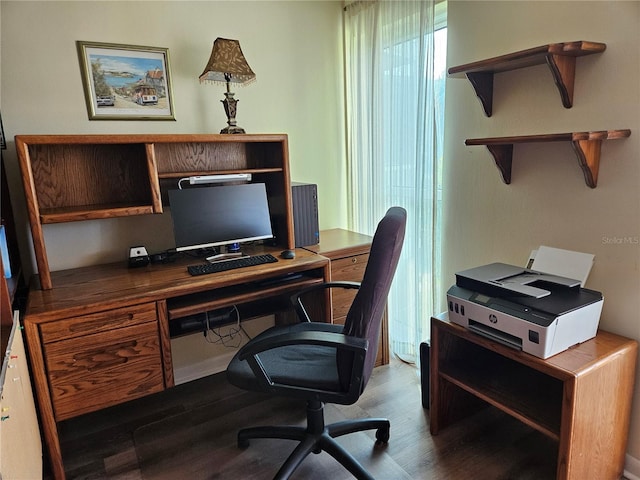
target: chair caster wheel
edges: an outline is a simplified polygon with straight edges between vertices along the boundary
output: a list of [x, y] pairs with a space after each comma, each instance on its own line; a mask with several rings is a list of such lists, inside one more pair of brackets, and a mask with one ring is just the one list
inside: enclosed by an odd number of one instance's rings
[[387, 444], [389, 440], [390, 436], [390, 432], [388, 428], [381, 428], [376, 431], [376, 445], [380, 445]]

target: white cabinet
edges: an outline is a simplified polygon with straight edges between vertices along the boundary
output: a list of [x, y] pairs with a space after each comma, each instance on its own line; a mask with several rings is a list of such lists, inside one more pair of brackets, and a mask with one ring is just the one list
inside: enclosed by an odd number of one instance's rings
[[6, 352], [3, 359], [2, 370], [0, 377], [1, 394], [0, 405], [0, 473], [2, 480], [21, 480], [42, 478], [42, 446], [34, 400], [27, 363], [27, 359], [20, 325], [18, 312], [16, 312], [8, 340]]

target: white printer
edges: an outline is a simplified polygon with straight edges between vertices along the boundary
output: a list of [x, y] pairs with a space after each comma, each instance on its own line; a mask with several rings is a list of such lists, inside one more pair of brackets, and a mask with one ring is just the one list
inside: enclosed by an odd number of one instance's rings
[[501, 263], [494, 263], [456, 273], [456, 284], [449, 289], [447, 293], [450, 320], [479, 334], [538, 357], [545, 359], [592, 338], [596, 335], [603, 303], [602, 293], [580, 287], [580, 281]]

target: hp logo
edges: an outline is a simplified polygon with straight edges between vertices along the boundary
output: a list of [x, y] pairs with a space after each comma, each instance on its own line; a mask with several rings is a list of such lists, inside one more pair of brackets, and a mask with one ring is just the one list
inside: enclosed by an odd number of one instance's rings
[[489, 319], [490, 322], [494, 324], [496, 324], [498, 320], [496, 315], [494, 314], [490, 314]]

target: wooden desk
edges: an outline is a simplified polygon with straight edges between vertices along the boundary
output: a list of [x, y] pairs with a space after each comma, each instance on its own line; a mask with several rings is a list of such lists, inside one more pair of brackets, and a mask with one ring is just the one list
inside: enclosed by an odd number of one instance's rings
[[434, 435], [451, 423], [489, 403], [558, 442], [557, 478], [576, 480], [588, 479], [617, 480], [623, 472], [633, 390], [638, 342], [600, 330], [596, 337], [545, 360], [504, 346], [449, 322], [447, 313], [431, 319], [431, 393], [430, 430]]
[[[242, 320], [276, 312], [276, 322], [286, 321], [290, 314], [288, 297], [300, 288], [331, 279], [329, 259], [299, 248], [294, 260], [279, 259], [281, 249], [254, 247], [253, 254], [269, 252], [278, 258], [276, 263], [193, 277], [187, 273], [186, 266], [201, 261], [182, 256], [173, 263], [130, 269], [123, 263], [88, 267], [51, 273], [54, 288], [46, 290], [31, 288], [24, 323], [44, 435], [55, 479], [64, 479], [65, 475], [58, 433], [58, 422], [86, 413], [174, 387], [169, 322], [186, 316], [236, 305]], [[302, 277], [282, 283], [260, 284], [265, 280], [279, 277], [289, 273], [303, 273]], [[323, 294], [318, 300], [327, 320], [329, 310]]]

